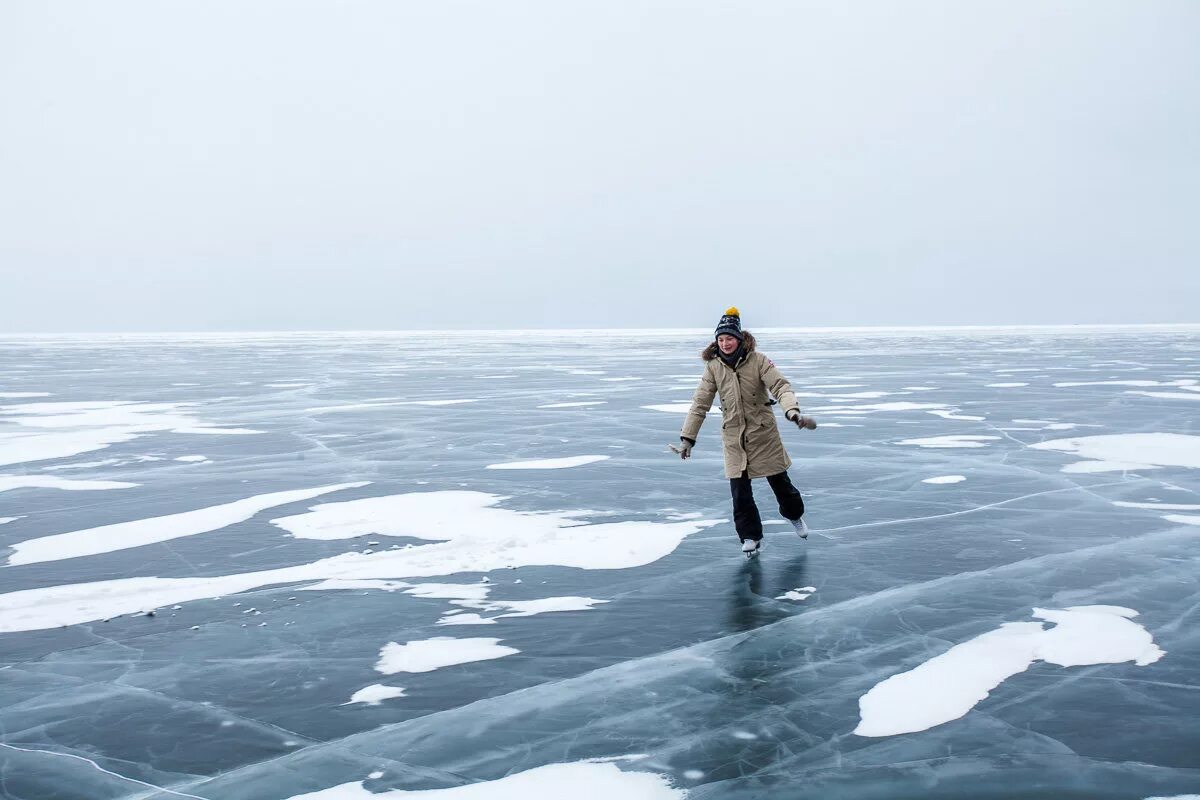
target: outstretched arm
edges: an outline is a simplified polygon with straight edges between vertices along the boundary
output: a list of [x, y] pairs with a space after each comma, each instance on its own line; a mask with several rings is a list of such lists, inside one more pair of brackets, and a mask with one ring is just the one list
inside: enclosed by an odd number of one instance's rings
[[798, 403], [790, 384], [773, 362], [764, 355], [760, 362], [760, 376], [764, 384], [779, 403], [786, 417], [792, 411], [799, 413]]
[[801, 415], [796, 397], [789, 383], [776, 366], [767, 358], [763, 355], [760, 365], [760, 375], [764, 383], [783, 408], [785, 418], [803, 428], [811, 430], [816, 428], [816, 424], [812, 419]]

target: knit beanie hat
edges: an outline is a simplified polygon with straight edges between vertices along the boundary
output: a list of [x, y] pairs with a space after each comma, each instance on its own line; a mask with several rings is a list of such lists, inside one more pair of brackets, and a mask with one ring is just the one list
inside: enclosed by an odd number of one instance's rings
[[723, 334], [727, 334], [736, 337], [739, 342], [743, 341], [743, 335], [741, 327], [740, 314], [739, 310], [735, 307], [730, 307], [725, 312], [715, 330], [714, 338]]

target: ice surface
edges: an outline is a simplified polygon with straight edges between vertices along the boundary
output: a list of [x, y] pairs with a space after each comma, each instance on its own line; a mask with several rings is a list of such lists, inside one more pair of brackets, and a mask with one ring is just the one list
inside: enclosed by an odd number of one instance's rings
[[[358, 333], [0, 338], [0, 387], [48, 395], [13, 399], [0, 414], [0, 457], [8, 477], [51, 476], [138, 486], [90, 492], [24, 486], [0, 494], [0, 559], [20, 554], [19, 543], [137, 523], [171, 534], [180, 515], [271, 495], [355, 483], [357, 487], [252, 513], [221, 527], [63, 558], [0, 567], [0, 795], [18, 800], [275, 800], [330, 791], [418, 796], [573, 797], [596, 783], [604, 797], [639, 797], [631, 779], [691, 800], [764, 800], [801, 795], [836, 800], [1059, 798], [1128, 800], [1195, 793], [1200, 785], [1200, 631], [1200, 471], [1187, 456], [1197, 435], [1193, 357], [1200, 357], [1200, 329], [1040, 331], [754, 332], [797, 391], [844, 398], [814, 400], [817, 431], [780, 426], [814, 534], [802, 542], [781, 518], [765, 480], [754, 483], [769, 543], [760, 561], [746, 562], [733, 531], [716, 414], [707, 420], [690, 461], [667, 453], [703, 367], [696, 355], [711, 333], [641, 333], [633, 360], [625, 333], [428, 333], [418, 353], [399, 336]], [[1076, 652], [1111, 662], [1063, 667], [1040, 656], [994, 686], [961, 716], [909, 734], [858, 737], [859, 701], [877, 686], [1009, 625], [1030, 626], [1020, 648], [1065, 624], [1030, 616], [1030, 609], [1058, 609], [1073, 620], [1085, 606], [1127, 608], [1045, 655], [1068, 663]], [[516, 653], [385, 678], [375, 668], [386, 645], [448, 640], [427, 655], [448, 653], [483, 634]], [[488, 470], [490, 464], [554, 460], [603, 451], [610, 459], [567, 469]], [[1134, 631], [1167, 654], [1147, 665], [1118, 659]], [[1052, 382], [1154, 381], [1154, 385], [1053, 387]], [[984, 447], [924, 447], [900, 442], [945, 438]], [[1124, 393], [1129, 389], [1185, 395], [1189, 399]], [[987, 383], [1022, 380], [1031, 387], [990, 388]], [[262, 432], [200, 437], [196, 430]], [[952, 486], [924, 481], [965, 475]]]

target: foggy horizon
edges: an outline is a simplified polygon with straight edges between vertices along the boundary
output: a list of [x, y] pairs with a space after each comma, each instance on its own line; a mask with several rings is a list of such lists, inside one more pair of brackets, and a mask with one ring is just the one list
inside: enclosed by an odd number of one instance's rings
[[124, 0], [102, 5], [12, 2], [0, 10], [0, 94], [9, 122], [0, 129], [0, 278], [9, 298], [0, 333], [165, 331], [713, 328], [726, 306], [738, 305], [748, 328], [1192, 323], [1200, 294], [1199, 159], [1200, 96], [1200, 6], [1185, 2], [974, 3], [689, 5], [661, 0], [640, 4], [514, 2], [500, 7], [464, 0], [424, 8], [367, 0], [336, 11], [321, 2], [183, 5]]

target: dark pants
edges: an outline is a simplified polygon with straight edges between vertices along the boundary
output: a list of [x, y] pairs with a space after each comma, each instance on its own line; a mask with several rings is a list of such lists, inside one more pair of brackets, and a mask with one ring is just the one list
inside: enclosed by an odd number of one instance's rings
[[[751, 481], [745, 470], [739, 478], [730, 479], [730, 483], [733, 502], [735, 530], [742, 541], [747, 539], [760, 540], [763, 534], [762, 522], [753, 495]], [[775, 475], [768, 476], [767, 480], [779, 504], [779, 513], [785, 518], [793, 521], [800, 518], [804, 512], [804, 503], [799, 492], [791, 482], [788, 473], [784, 471]]]

